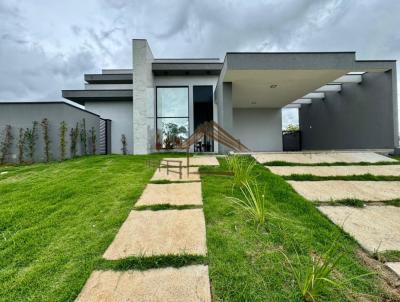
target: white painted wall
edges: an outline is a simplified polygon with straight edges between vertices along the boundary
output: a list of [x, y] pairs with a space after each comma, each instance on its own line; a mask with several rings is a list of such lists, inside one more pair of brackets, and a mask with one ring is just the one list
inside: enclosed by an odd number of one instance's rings
[[90, 111], [100, 115], [102, 118], [111, 120], [111, 145], [112, 153], [121, 154], [122, 152], [121, 135], [125, 134], [127, 141], [127, 145], [128, 153], [132, 154], [133, 150], [132, 146], [133, 130], [132, 111], [133, 106], [131, 101], [104, 101], [100, 102], [88, 102], [85, 104], [85, 108]]
[[233, 108], [233, 135], [252, 151], [282, 151], [282, 117], [280, 109], [264, 109], [260, 108], [254, 109], [243, 109]]

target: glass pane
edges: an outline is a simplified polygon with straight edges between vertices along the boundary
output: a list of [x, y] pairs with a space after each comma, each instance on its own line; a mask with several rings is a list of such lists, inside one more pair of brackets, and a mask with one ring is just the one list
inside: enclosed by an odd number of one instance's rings
[[157, 117], [188, 117], [188, 87], [168, 87], [166, 88], [157, 88]]
[[188, 134], [189, 124], [188, 118], [157, 118], [157, 144], [156, 149], [173, 149], [180, 145], [182, 142], [188, 138]]

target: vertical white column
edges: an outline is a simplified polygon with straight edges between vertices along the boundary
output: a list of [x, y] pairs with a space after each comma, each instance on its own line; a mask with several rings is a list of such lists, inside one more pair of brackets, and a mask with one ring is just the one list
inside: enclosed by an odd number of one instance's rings
[[155, 150], [155, 94], [154, 92], [155, 88], [152, 70], [152, 63], [154, 59], [150, 48], [146, 40], [141, 40], [135, 39], [132, 41], [133, 57], [133, 154], [147, 154]]

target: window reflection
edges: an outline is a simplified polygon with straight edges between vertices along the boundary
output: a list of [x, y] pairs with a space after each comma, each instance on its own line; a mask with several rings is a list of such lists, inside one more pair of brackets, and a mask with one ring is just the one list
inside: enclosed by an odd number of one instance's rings
[[178, 147], [182, 142], [188, 138], [189, 134], [188, 103], [188, 87], [157, 87], [157, 128], [156, 149], [173, 149]]

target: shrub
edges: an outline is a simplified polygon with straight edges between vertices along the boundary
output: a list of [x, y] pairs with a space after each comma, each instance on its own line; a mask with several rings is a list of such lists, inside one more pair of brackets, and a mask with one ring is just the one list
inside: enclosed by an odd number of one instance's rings
[[81, 147], [82, 151], [82, 155], [87, 155], [87, 137], [86, 126], [86, 122], [84, 118], [82, 120], [80, 134]]
[[123, 155], [127, 155], [127, 142], [125, 134], [122, 134], [121, 136], [121, 140], [122, 146], [121, 150], [123, 154]]
[[249, 216], [251, 220], [257, 224], [257, 226], [263, 226], [266, 222], [268, 213], [265, 201], [265, 188], [261, 189], [257, 182], [253, 182], [245, 181], [240, 188], [241, 196], [240, 198], [234, 197], [228, 197], [228, 199], [232, 201], [237, 208], [244, 211]]
[[2, 165], [5, 161], [10, 152], [10, 147], [11, 149], [13, 137], [11, 132], [12, 128], [11, 125], [6, 125], [4, 129], [2, 140], [0, 144], [0, 162]]
[[25, 145], [26, 139], [25, 132], [23, 128], [20, 128], [19, 131], [18, 148], [18, 161], [19, 163], [23, 163], [24, 159], [24, 151], [26, 147]]
[[321, 257], [315, 254], [305, 259], [300, 257], [296, 250], [296, 255], [297, 263], [294, 263], [282, 252], [288, 263], [292, 272], [301, 295], [305, 301], [312, 302], [319, 301], [324, 291], [333, 286], [338, 288], [345, 289], [346, 286], [350, 281], [374, 274], [375, 273], [368, 273], [359, 275], [340, 281], [335, 280], [332, 275], [343, 255], [336, 247], [335, 241], [328, 250]]
[[26, 147], [27, 147], [28, 154], [30, 162], [34, 162], [33, 161], [35, 150], [36, 143], [38, 136], [37, 131], [38, 123], [37, 121], [33, 121], [33, 123], [32, 128], [26, 128], [25, 133], [25, 139], [27, 143]]
[[79, 133], [79, 124], [77, 123], [75, 128], [71, 128], [70, 133], [70, 139], [71, 143], [70, 147], [71, 157], [76, 157], [77, 149], [77, 145]]
[[60, 129], [59, 127], [60, 133], [60, 159], [63, 160], [65, 159], [66, 151], [66, 142], [65, 137], [68, 127], [66, 122], [64, 121], [63, 120], [60, 124]]
[[49, 123], [47, 118], [44, 118], [41, 123], [43, 137], [44, 145], [44, 153], [46, 162], [49, 162], [50, 158], [50, 142], [48, 130], [49, 130]]
[[90, 131], [89, 129], [90, 140], [91, 144], [91, 154], [95, 155], [96, 153], [96, 132], [94, 127], [92, 127]]
[[237, 155], [229, 155], [226, 157], [226, 161], [229, 171], [233, 172], [234, 184], [235, 185], [242, 186], [244, 182], [249, 182], [253, 179], [252, 175], [252, 171], [256, 164], [255, 161], [251, 161], [249, 160], [245, 157]]

